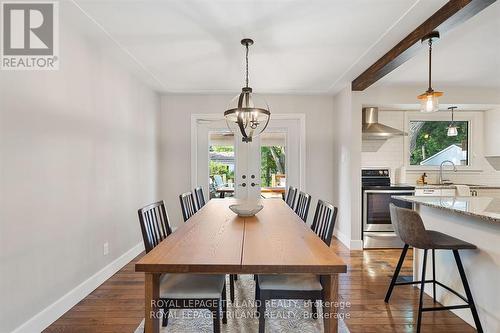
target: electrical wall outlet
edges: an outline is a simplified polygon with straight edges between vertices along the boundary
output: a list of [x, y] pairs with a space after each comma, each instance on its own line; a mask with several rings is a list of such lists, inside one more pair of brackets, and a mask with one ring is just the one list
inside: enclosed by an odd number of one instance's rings
[[106, 256], [109, 254], [109, 243], [107, 242], [106, 241], [103, 245], [103, 255]]

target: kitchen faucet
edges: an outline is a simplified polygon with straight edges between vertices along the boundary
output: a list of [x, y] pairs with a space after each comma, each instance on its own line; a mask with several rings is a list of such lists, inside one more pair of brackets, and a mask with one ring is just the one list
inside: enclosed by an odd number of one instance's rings
[[452, 165], [453, 165], [453, 171], [456, 172], [457, 170], [456, 166], [453, 162], [449, 160], [445, 160], [440, 164], [439, 179], [439, 184], [444, 184], [444, 182], [448, 182], [451, 180], [443, 179], [443, 168], [444, 164], [449, 163]]

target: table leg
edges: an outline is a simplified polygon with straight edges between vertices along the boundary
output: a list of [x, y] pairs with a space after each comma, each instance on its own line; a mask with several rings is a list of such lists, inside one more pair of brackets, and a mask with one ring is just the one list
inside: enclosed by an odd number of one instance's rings
[[160, 323], [157, 315], [159, 309], [155, 305], [159, 298], [159, 288], [160, 274], [152, 273], [145, 273], [145, 320], [144, 333], [159, 333], [160, 329], [159, 323]]
[[326, 306], [323, 307], [324, 325], [324, 333], [338, 333], [338, 324], [337, 313], [338, 309], [337, 305], [338, 299], [338, 273], [333, 275], [328, 275], [322, 276], [323, 280], [324, 295]]

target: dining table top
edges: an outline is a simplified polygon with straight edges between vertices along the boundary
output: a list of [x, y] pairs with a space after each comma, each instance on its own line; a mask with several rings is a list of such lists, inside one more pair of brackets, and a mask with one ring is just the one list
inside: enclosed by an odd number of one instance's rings
[[212, 199], [180, 227], [136, 263], [135, 270], [150, 273], [210, 273], [214, 274], [294, 273], [338, 274], [346, 272], [347, 266], [293, 211], [282, 199], [261, 199], [263, 209], [253, 217], [239, 217], [229, 209], [230, 205], [239, 202], [235, 199]]

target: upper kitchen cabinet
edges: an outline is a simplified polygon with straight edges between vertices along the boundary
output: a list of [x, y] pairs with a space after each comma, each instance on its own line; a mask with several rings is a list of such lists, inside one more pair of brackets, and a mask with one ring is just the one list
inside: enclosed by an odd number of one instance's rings
[[500, 130], [499, 132], [500, 124], [500, 108], [496, 108], [485, 112], [484, 132], [485, 152], [485, 157], [488, 161], [496, 170], [500, 170]]

